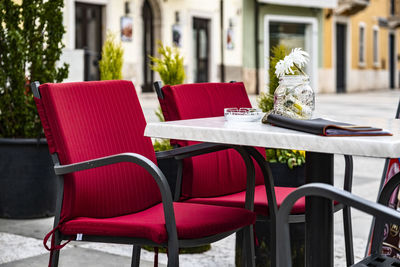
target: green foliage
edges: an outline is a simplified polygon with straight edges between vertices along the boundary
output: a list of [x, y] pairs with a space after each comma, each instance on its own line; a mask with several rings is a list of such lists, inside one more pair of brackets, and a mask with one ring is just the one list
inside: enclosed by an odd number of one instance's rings
[[276, 65], [279, 61], [284, 59], [288, 51], [288, 50], [283, 44], [272, 47], [271, 52], [272, 55], [269, 60], [269, 71], [268, 69], [269, 75], [269, 94], [274, 95], [275, 89], [277, 88], [279, 84], [279, 80], [277, 76], [275, 74], [275, 67]]
[[155, 114], [159, 120], [160, 121], [162, 122], [165, 121], [164, 115], [163, 115], [162, 111], [161, 106], [158, 106], [157, 111], [156, 109]]
[[305, 162], [305, 152], [303, 151], [295, 150], [277, 149], [273, 149], [267, 148], [266, 151], [266, 161], [274, 163], [274, 162], [281, 163], [286, 163], [290, 169], [293, 169], [294, 167], [303, 165]]
[[148, 56], [151, 60], [152, 64], [150, 66], [152, 70], [158, 72], [164, 85], [170, 85], [183, 84], [185, 77], [184, 62], [183, 57], [181, 57], [178, 48], [172, 48], [168, 46], [164, 46], [160, 41], [159, 43], [158, 53], [160, 54], [161, 58], [154, 57], [150, 55]]
[[275, 72], [275, 67], [278, 61], [282, 60], [286, 56], [287, 48], [283, 45], [276, 45], [278, 46], [274, 46], [271, 50], [272, 55], [269, 60], [269, 84], [268, 82], [269, 89], [269, 93], [264, 93], [262, 92], [257, 98], [258, 105], [260, 109], [264, 112], [267, 112], [273, 109], [274, 101], [274, 93], [279, 84], [279, 79], [276, 77]]
[[[160, 54], [160, 58], [155, 57], [148, 55], [151, 60], [152, 64], [150, 66], [153, 71], [158, 72], [164, 85], [172, 85], [181, 84], [184, 82], [185, 76], [184, 63], [183, 65], [184, 60], [182, 56], [181, 57], [178, 48], [172, 48], [168, 46], [164, 46], [160, 41], [159, 43], [158, 53]], [[155, 151], [162, 151], [172, 149], [172, 147], [170, 144], [169, 139], [163, 139], [161, 140], [155, 140], [154, 147]], [[159, 119], [161, 121], [165, 121], [160, 105], [155, 112], [155, 114]]]
[[68, 64], [57, 67], [56, 63], [59, 59], [63, 49], [62, 38], [65, 31], [62, 23], [63, 17], [62, 11], [63, 5], [63, 0], [54, 0], [50, 1], [40, 0], [23, 0], [21, 4], [11, 0], [0, 0], [0, 124], [0, 137], [29, 138], [38, 138], [41, 134], [42, 130], [30, 87], [30, 82], [37, 81], [41, 83], [52, 82], [60, 82], [68, 76]]
[[[211, 245], [210, 244], [206, 244], [198, 247], [179, 248], [179, 254], [198, 254], [203, 253], [211, 249]], [[153, 252], [154, 251], [154, 247], [144, 245], [143, 247], [145, 250]], [[159, 248], [159, 253], [167, 253], [167, 249], [165, 248]]]
[[258, 107], [264, 112], [267, 112], [273, 109], [274, 105], [274, 96], [263, 92], [261, 92], [259, 96], [257, 98]]
[[122, 78], [123, 55], [124, 53], [121, 42], [117, 42], [115, 39], [115, 35], [108, 31], [105, 42], [102, 49], [102, 58], [99, 62], [100, 76], [101, 80], [121, 80]]
[[155, 152], [164, 151], [173, 149], [173, 148], [170, 144], [170, 140], [168, 139], [156, 139], [153, 145]]
[[[274, 95], [275, 91], [279, 84], [279, 80], [275, 74], [275, 66], [280, 60], [284, 59], [288, 50], [284, 45], [276, 45], [271, 50], [272, 55], [269, 60], [269, 93], [262, 93], [257, 97], [258, 107], [264, 112], [268, 112], [272, 110], [274, 106]], [[266, 148], [266, 161], [274, 163], [286, 163], [291, 170], [296, 166], [300, 166], [305, 163], [305, 155], [304, 151], [291, 150], [281, 149], [274, 149]]]

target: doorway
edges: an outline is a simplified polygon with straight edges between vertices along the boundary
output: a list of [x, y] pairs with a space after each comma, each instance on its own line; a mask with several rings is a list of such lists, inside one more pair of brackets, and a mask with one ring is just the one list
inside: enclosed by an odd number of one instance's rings
[[391, 89], [394, 89], [395, 87], [395, 37], [393, 33], [390, 33], [389, 36], [389, 85]]
[[310, 54], [310, 62], [306, 65], [305, 72], [309, 75], [311, 87], [317, 91], [318, 87], [318, 22], [316, 18], [312, 17], [291, 16], [273, 15], [268, 14], [264, 16], [264, 59], [265, 81], [269, 81], [269, 61], [271, 49], [275, 44], [282, 44], [289, 48], [300, 47]]
[[152, 8], [148, 0], [145, 0], [142, 8], [143, 30], [143, 79], [142, 92], [153, 92], [154, 73], [150, 67], [150, 62], [149, 55], [154, 56], [154, 16]]
[[75, 48], [84, 50], [84, 81], [99, 80], [100, 78], [99, 66], [98, 62], [101, 57], [101, 52], [103, 40], [102, 31], [102, 6], [83, 3], [76, 3], [75, 10]]
[[339, 93], [345, 93], [346, 91], [346, 43], [347, 25], [342, 23], [336, 23], [336, 92]]
[[210, 19], [198, 18], [194, 17], [193, 20], [193, 49], [194, 53], [193, 62], [194, 80], [196, 83], [209, 82], [209, 65], [210, 43]]

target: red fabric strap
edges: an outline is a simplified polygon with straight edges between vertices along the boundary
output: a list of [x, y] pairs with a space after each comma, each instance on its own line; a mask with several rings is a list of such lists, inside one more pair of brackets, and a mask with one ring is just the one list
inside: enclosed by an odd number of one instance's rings
[[[43, 241], [43, 244], [45, 248], [49, 251], [59, 250], [61, 249], [70, 242], [73, 238], [71, 237], [63, 244], [62, 244], [55, 246], [54, 245], [54, 234], [57, 229], [59, 229], [60, 225], [58, 225], [48, 233], [45, 237]], [[51, 236], [51, 244], [50, 249], [47, 245], [47, 241], [48, 241]]]
[[[72, 237], [71, 237], [63, 244], [62, 244], [55, 246], [55, 240], [54, 236], [55, 232], [60, 226], [60, 224], [57, 225], [57, 226], [48, 233], [46, 235], [43, 241], [43, 244], [45, 248], [49, 251], [50, 251], [50, 256], [49, 265], [47, 266], [51, 267], [52, 263], [52, 259], [53, 253], [55, 250], [59, 250], [61, 249], [69, 243], [72, 239]], [[48, 241], [51, 236], [51, 244], [50, 249], [47, 245], [47, 241]]]

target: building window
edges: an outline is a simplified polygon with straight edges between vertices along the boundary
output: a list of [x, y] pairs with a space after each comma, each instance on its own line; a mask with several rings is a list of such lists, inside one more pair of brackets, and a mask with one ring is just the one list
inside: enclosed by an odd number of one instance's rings
[[393, 15], [391, 16], [395, 15], [395, 8], [396, 10], [395, 5], [395, 0], [391, 0], [390, 3], [390, 15]]
[[360, 23], [359, 28], [359, 66], [364, 67], [365, 65], [365, 38], [365, 25], [364, 23]]
[[379, 67], [379, 30], [378, 26], [374, 26], [373, 29], [373, 61], [374, 67]]

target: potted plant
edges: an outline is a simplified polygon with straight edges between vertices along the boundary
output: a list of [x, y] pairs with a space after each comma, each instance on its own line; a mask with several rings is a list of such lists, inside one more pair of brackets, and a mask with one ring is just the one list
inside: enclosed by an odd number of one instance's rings
[[[305, 151], [300, 151], [281, 149], [274, 149], [266, 148], [266, 159], [269, 163], [274, 177], [275, 186], [288, 186], [295, 187], [304, 184], [304, 175]], [[279, 84], [279, 78], [275, 75], [277, 63], [286, 57], [287, 49], [284, 45], [273, 46], [271, 50], [272, 55], [269, 60], [269, 93], [261, 93], [257, 100], [259, 108], [264, 112], [269, 113], [274, 107], [274, 93]]]
[[[164, 85], [175, 85], [183, 83], [186, 75], [184, 69], [183, 58], [180, 54], [178, 49], [167, 46], [165, 46], [160, 41], [158, 44], [158, 50], [159, 57], [155, 57], [148, 55], [152, 63], [150, 66], [152, 70], [158, 73]], [[173, 195], [174, 195], [177, 173], [178, 163], [172, 158], [164, 159], [158, 160], [158, 165], [165, 175], [169, 184]], [[170, 143], [170, 139], [156, 139], [153, 144], [155, 152], [173, 149]], [[155, 112], [156, 115], [160, 121], [165, 121], [160, 105]]]
[[[164, 46], [160, 41], [158, 44], [158, 53], [161, 57], [154, 57], [149, 55], [152, 64], [150, 65], [151, 69], [159, 74], [162, 82], [165, 85], [173, 85], [182, 84], [186, 76], [184, 68], [184, 59], [180, 54], [178, 48], [173, 48], [168, 46]], [[162, 171], [166, 177], [173, 195], [174, 195], [177, 175], [178, 165], [177, 161], [172, 158], [166, 159], [157, 159], [158, 166]], [[153, 144], [155, 152], [173, 149], [170, 143], [170, 139], [156, 139]], [[210, 244], [194, 248], [185, 248], [180, 250], [180, 253], [201, 253], [207, 251], [211, 248]], [[158, 107], [155, 113], [160, 121], [165, 121], [164, 117], [162, 113], [161, 107]], [[161, 248], [159, 252], [165, 252]], [[153, 248], [144, 247], [149, 250]]]
[[[276, 149], [266, 148], [266, 159], [269, 163], [274, 179], [275, 186], [292, 187], [297, 187], [305, 183], [305, 152], [296, 150]], [[257, 100], [259, 108], [264, 112], [270, 112], [274, 107], [274, 93], [279, 84], [279, 79], [276, 75], [276, 66], [279, 61], [285, 58], [288, 49], [283, 45], [279, 45], [272, 48], [272, 55], [269, 60], [269, 93], [261, 93]], [[270, 255], [270, 250], [268, 246], [270, 244], [269, 237], [270, 230], [268, 222], [257, 221], [255, 229], [259, 245], [256, 248], [256, 266], [268, 266]], [[290, 228], [293, 266], [304, 266], [304, 251], [305, 229], [304, 223], [298, 223], [294, 224], [290, 224]]]
[[31, 218], [49, 216], [54, 213], [56, 182], [51, 160], [41, 126], [30, 87], [30, 83], [34, 81], [45, 82], [60, 82], [68, 76], [68, 65], [56, 66], [63, 49], [62, 38], [65, 31], [62, 22], [62, 14], [63, 0], [46, 1], [42, 0], [19, 1], [5, 0], [0, 2], [0, 144], [0, 205], [0, 217], [11, 218]]
[[122, 72], [124, 51], [121, 42], [117, 42], [115, 39], [115, 35], [112, 32], [108, 32], [102, 49], [101, 60], [99, 61], [100, 79], [103, 80], [122, 80]]

